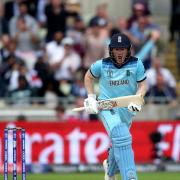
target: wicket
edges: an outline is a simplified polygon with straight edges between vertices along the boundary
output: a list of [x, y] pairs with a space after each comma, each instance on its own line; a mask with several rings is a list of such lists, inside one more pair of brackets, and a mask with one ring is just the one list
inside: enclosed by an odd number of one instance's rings
[[22, 180], [26, 180], [26, 169], [25, 152], [25, 129], [24, 129], [20, 127], [17, 127], [13, 128], [5, 128], [4, 131], [4, 180], [8, 180], [8, 132], [11, 131], [13, 132], [13, 180], [17, 180], [17, 132], [18, 130], [21, 131], [21, 143], [22, 165]]

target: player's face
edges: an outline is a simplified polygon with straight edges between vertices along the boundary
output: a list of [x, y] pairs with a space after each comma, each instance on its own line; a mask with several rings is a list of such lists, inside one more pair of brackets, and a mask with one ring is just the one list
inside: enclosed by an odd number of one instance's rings
[[125, 48], [113, 48], [113, 50], [112, 51], [117, 64], [121, 64], [120, 65], [124, 62], [128, 52], [129, 51]]

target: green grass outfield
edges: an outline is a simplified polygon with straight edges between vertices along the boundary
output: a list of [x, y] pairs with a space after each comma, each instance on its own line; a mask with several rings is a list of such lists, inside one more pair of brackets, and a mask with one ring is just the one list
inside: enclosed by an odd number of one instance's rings
[[[50, 173], [48, 174], [27, 174], [27, 180], [104, 180], [104, 174], [100, 173], [76, 173], [60, 174]], [[180, 172], [175, 173], [167, 172], [152, 172], [150, 173], [138, 173], [139, 180], [180, 180]], [[3, 176], [1, 174], [0, 176], [0, 180], [3, 180]], [[11, 180], [12, 178], [10, 175], [8, 179]], [[18, 176], [18, 180], [22, 178]], [[120, 180], [120, 178], [118, 179]]]

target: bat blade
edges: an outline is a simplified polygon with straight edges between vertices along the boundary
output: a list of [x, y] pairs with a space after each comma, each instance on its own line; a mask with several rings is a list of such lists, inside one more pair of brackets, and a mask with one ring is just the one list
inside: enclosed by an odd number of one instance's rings
[[107, 100], [103, 100], [98, 102], [99, 106], [99, 109], [111, 109], [117, 107], [128, 107], [128, 105], [132, 102], [138, 105], [142, 105], [144, 104], [144, 100], [141, 96], [137, 95], [132, 95], [130, 96], [126, 96], [114, 98]]
[[[98, 108], [101, 110], [106, 109], [110, 109], [118, 107], [128, 107], [128, 105], [132, 102], [138, 105], [143, 105], [144, 103], [144, 98], [139, 95], [129, 95], [131, 96], [126, 96], [120, 97], [104, 100], [99, 100], [98, 103]], [[75, 108], [71, 111], [80, 111], [85, 110], [84, 106], [79, 108]]]

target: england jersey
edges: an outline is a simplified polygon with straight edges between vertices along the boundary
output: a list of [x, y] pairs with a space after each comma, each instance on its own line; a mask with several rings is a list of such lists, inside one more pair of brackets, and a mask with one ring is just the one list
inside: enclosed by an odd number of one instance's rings
[[91, 65], [90, 70], [90, 71], [93, 76], [94, 77], [99, 79], [99, 95], [98, 99], [106, 99], [118, 97], [123, 96], [132, 95], [136, 94], [138, 81], [139, 82], [140, 82], [146, 79], [144, 66], [143, 65], [142, 61], [134, 57], [130, 57], [130, 59], [122, 66], [120, 68], [114, 65], [114, 64], [110, 58], [107, 58], [96, 61], [95, 63]]

